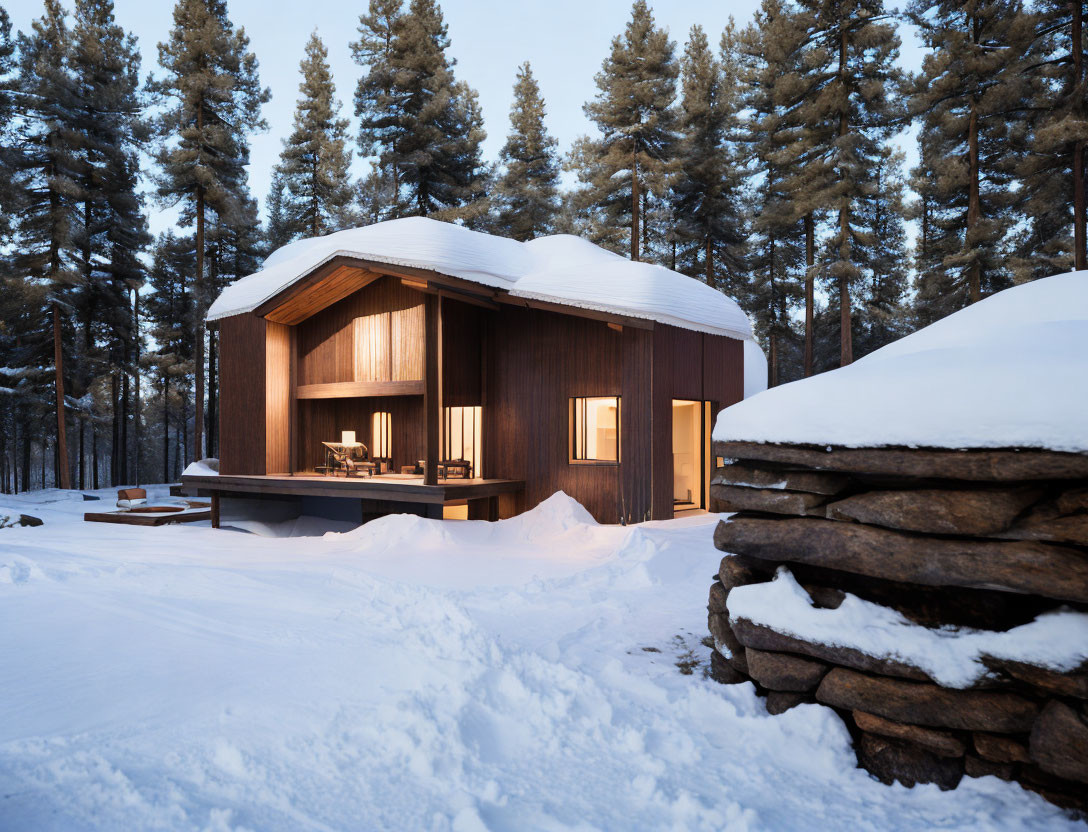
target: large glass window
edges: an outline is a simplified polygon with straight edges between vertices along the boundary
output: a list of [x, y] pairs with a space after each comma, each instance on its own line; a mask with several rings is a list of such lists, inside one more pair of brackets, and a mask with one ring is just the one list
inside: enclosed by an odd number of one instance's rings
[[571, 462], [588, 462], [619, 463], [620, 445], [620, 397], [577, 397], [570, 400]]
[[467, 462], [469, 466], [467, 470], [461, 469], [464, 476], [482, 477], [482, 423], [480, 406], [446, 407], [442, 438], [443, 461]]
[[371, 456], [378, 459], [387, 460], [392, 459], [391, 434], [391, 413], [378, 411], [372, 414], [372, 432], [373, 442], [371, 448]]

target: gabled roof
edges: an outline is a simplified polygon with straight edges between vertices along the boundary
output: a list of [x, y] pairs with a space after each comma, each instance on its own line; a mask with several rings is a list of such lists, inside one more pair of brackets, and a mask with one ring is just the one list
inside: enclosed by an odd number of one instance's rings
[[750, 340], [753, 334], [748, 318], [733, 300], [699, 281], [656, 265], [630, 261], [571, 235], [558, 235], [522, 242], [473, 231], [448, 223], [416, 217], [399, 219], [296, 242], [278, 249], [267, 259], [262, 270], [228, 286], [208, 310], [208, 321], [253, 311], [337, 256], [426, 270], [472, 282], [522, 298], [655, 321], [697, 331]]

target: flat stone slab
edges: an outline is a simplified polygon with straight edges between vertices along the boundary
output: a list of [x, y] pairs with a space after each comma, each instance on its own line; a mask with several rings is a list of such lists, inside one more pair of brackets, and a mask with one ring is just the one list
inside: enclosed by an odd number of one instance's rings
[[1037, 488], [975, 490], [963, 489], [929, 489], [873, 491], [854, 495], [826, 505], [826, 516], [831, 519], [848, 520], [889, 528], [934, 534], [957, 535], [989, 535], [1006, 531], [1021, 513], [1040, 498], [1042, 491]]
[[768, 488], [807, 492], [824, 495], [835, 495], [844, 490], [849, 482], [849, 477], [841, 474], [799, 469], [777, 469], [763, 466], [740, 463], [733, 463], [717, 469], [711, 485], [718, 483], [756, 488]]
[[823, 495], [772, 489], [763, 489], [717, 484], [712, 484], [710, 489], [712, 497], [718, 501], [718, 510], [722, 512], [756, 511], [799, 516], [817, 515], [822, 517], [824, 513], [822, 507], [826, 499]]
[[741, 460], [742, 464], [751, 465], [753, 461], [764, 461], [825, 471], [991, 482], [1034, 480], [1088, 479], [1088, 455], [1033, 449], [941, 449], [816, 447], [799, 445], [714, 441], [715, 455]]
[[957, 786], [963, 776], [963, 762], [957, 758], [940, 756], [907, 742], [878, 735], [862, 732], [854, 745], [859, 765], [888, 785], [897, 781], [910, 788], [920, 783], [936, 783], [941, 789], [950, 790]]
[[748, 674], [762, 686], [771, 690], [789, 692], [806, 692], [815, 690], [820, 681], [829, 669], [826, 664], [797, 656], [780, 653], [764, 651], [752, 648], [746, 648]]
[[945, 757], [962, 757], [966, 751], [966, 744], [951, 732], [896, 722], [867, 712], [855, 710], [852, 715], [858, 728], [869, 733], [905, 740], [920, 746], [933, 753]]
[[1054, 699], [1046, 705], [1032, 729], [1029, 744], [1029, 754], [1042, 770], [1060, 777], [1088, 784], [1088, 720], [1066, 704]]
[[975, 732], [972, 737], [974, 748], [980, 758], [996, 763], [1030, 763], [1028, 749], [1022, 742], [1007, 736], [982, 733]]
[[713, 613], [708, 616], [708, 627], [715, 642], [715, 647], [722, 646], [730, 653], [730, 657], [725, 657], [736, 670], [747, 675], [749, 672], [746, 655], [746, 649], [738, 640], [732, 631], [727, 615]]
[[995, 658], [991, 656], [982, 656], [983, 663], [992, 670], [1004, 673], [1014, 678], [1047, 692], [1088, 700], [1088, 662], [1071, 672], [1063, 673], [1027, 663]]
[[833, 664], [867, 671], [883, 675], [890, 675], [920, 681], [930, 681], [930, 677], [923, 671], [911, 665], [891, 659], [876, 658], [853, 648], [827, 645], [817, 642], [809, 642], [793, 636], [784, 634], [744, 618], [735, 618], [730, 621], [731, 630], [740, 643], [755, 650], [801, 654]]
[[818, 702], [851, 711], [860, 710], [899, 722], [931, 727], [997, 733], [1025, 733], [1031, 730], [1038, 711], [1036, 704], [1014, 693], [947, 689], [934, 684], [871, 676], [844, 668], [834, 668], [825, 676], [815, 694]]
[[928, 537], [864, 525], [817, 518], [774, 518], [738, 516], [719, 522], [714, 537], [716, 548], [726, 552], [778, 562], [791, 561], [900, 582], [942, 587], [959, 586], [1033, 594], [1065, 601], [1088, 602], [1088, 558], [1079, 550], [1042, 543]]

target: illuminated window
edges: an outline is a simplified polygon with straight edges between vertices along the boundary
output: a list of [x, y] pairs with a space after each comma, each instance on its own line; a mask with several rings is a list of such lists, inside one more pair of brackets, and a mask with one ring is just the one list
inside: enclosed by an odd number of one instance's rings
[[452, 461], [463, 460], [471, 464], [471, 477], [481, 477], [482, 449], [482, 408], [478, 406], [446, 407], [442, 437], [443, 459]]
[[570, 424], [571, 428], [570, 457], [572, 462], [594, 462], [615, 463], [619, 462], [620, 444], [619, 436], [620, 420], [620, 397], [580, 397], [571, 399]]
[[381, 459], [391, 459], [392, 455], [391, 442], [391, 412], [374, 412], [372, 416], [372, 436], [371, 457]]

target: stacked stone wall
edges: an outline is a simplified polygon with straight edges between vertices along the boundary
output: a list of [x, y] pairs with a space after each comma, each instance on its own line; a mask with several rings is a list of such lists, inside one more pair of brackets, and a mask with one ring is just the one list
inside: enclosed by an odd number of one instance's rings
[[728, 599], [732, 588], [770, 581], [779, 566], [786, 566], [819, 608], [836, 609], [848, 593], [895, 610], [917, 625], [1007, 631], [1056, 608], [1088, 611], [1088, 455], [1028, 450], [956, 451], [914, 449], [840, 449], [715, 442], [715, 453], [731, 462], [716, 472], [711, 488], [713, 510], [737, 513], [715, 529], [715, 545], [725, 553], [709, 599], [709, 626], [716, 648], [711, 661], [716, 679], [724, 683], [754, 682], [772, 714], [809, 701], [834, 707], [850, 729], [860, 765], [885, 782], [932, 782], [951, 789], [965, 776], [993, 775], [1018, 782], [1059, 804], [1088, 812], [1088, 663], [1061, 673], [1033, 663], [983, 657], [988, 671], [971, 689], [946, 688], [908, 661], [827, 644], [730, 614]]

